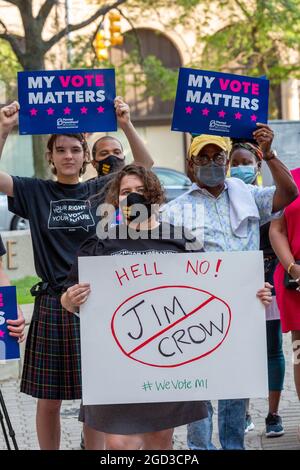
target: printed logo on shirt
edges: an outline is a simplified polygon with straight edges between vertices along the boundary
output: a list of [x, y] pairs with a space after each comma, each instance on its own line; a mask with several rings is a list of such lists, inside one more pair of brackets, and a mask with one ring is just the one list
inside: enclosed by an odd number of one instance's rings
[[50, 210], [48, 222], [48, 229], [82, 229], [88, 232], [90, 227], [95, 225], [95, 221], [91, 213], [89, 201], [85, 201], [73, 199], [64, 199], [56, 201], [50, 201]]

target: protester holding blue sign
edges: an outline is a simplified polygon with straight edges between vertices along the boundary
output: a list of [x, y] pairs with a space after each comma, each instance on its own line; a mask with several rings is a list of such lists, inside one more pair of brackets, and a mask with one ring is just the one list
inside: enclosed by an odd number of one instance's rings
[[[25, 336], [24, 331], [25, 325], [25, 321], [22, 312], [20, 308], [18, 308], [18, 318], [14, 320], [12, 319], [6, 319], [7, 329], [9, 332], [10, 337], [13, 337], [17, 339], [19, 343], [25, 340]], [[7, 275], [4, 270], [3, 266], [2, 257], [6, 252], [1, 236], [0, 237], [0, 287], [5, 286], [10, 286], [10, 281]], [[5, 340], [1, 334], [0, 330], [0, 342]], [[0, 360], [5, 359], [5, 357], [2, 357], [2, 354], [0, 354]], [[1, 320], [0, 323], [1, 326]]]
[[[48, 141], [46, 155], [57, 181], [30, 178], [12, 177], [4, 172], [0, 173], [0, 190], [9, 196], [9, 209], [29, 220], [31, 231], [36, 272], [42, 281], [31, 290], [36, 298], [33, 316], [27, 340], [21, 388], [22, 392], [38, 398], [37, 411], [37, 432], [41, 449], [58, 449], [60, 442], [60, 409], [62, 400], [81, 398], [80, 344], [79, 320], [65, 311], [60, 304], [60, 295], [75, 254], [82, 242], [96, 231], [96, 208], [90, 204], [89, 198], [98, 193], [109, 181], [108, 177], [83, 182], [79, 180], [90, 160], [88, 147], [83, 134], [53, 134]], [[150, 168], [153, 162], [130, 121], [129, 108], [124, 102], [118, 100], [115, 105], [117, 118], [134, 149], [134, 159], [136, 164]], [[18, 122], [19, 103], [15, 102], [0, 110], [0, 153], [9, 133]]]
[[[275, 183], [275, 187], [265, 188], [249, 185], [235, 178], [225, 179], [229, 166], [229, 153], [231, 149], [231, 142], [229, 138], [212, 135], [201, 135], [193, 139], [189, 149], [188, 160], [189, 175], [194, 182], [190, 190], [185, 194], [166, 205], [162, 214], [163, 219], [179, 226], [182, 222], [182, 214], [185, 207], [189, 206], [193, 208], [193, 213], [197, 213], [196, 207], [200, 206], [204, 212], [202, 221], [191, 217], [186, 227], [196, 234], [202, 223], [203, 245], [205, 251], [246, 251], [259, 249], [259, 227], [279, 215], [275, 214], [280, 211], [295, 199], [299, 193], [289, 171], [271, 149], [273, 138], [273, 131], [266, 124], [258, 124], [253, 136], [259, 145], [263, 153], [263, 159], [267, 162]], [[223, 449], [244, 449], [245, 416], [246, 412], [245, 400], [220, 400], [218, 417], [220, 442]], [[208, 402], [209, 418], [188, 425], [188, 444], [191, 449], [216, 449], [211, 441], [212, 435], [212, 418], [213, 410], [210, 402]]]
[[[125, 165], [125, 159], [124, 150], [121, 142], [116, 137], [110, 136], [103, 136], [94, 143], [92, 149], [92, 163], [97, 172], [98, 177], [105, 176], [122, 169]], [[128, 106], [123, 101], [121, 97], [117, 96], [114, 102], [118, 104], [119, 114], [118, 124], [122, 129], [124, 125], [127, 127], [126, 132], [127, 137], [131, 144], [131, 149], [134, 154], [142, 153], [145, 149], [144, 145], [141, 139], [136, 138], [136, 132], [130, 121], [128, 113]], [[125, 113], [126, 119], [122, 119], [122, 113]], [[129, 133], [129, 132], [133, 133], [131, 139]], [[147, 158], [151, 158], [149, 154]]]
[[109, 136], [104, 136], [97, 140], [94, 144], [92, 150], [92, 163], [97, 172], [98, 177], [105, 176], [121, 169], [125, 166], [125, 160], [124, 151], [123, 147], [121, 143], [117, 138]]
[[[273, 287], [272, 294], [272, 303], [266, 309], [267, 350], [268, 364], [269, 402], [269, 410], [266, 420], [266, 437], [279, 437], [283, 435], [284, 431], [281, 418], [278, 413], [280, 399], [284, 381], [285, 369], [285, 360], [282, 345], [282, 332], [281, 328], [280, 315], [276, 299], [275, 289]], [[230, 156], [231, 167], [230, 172], [232, 177], [239, 178], [247, 184], [257, 185], [257, 177], [261, 168], [263, 155], [261, 149], [252, 142], [242, 141], [238, 141], [233, 144]], [[274, 284], [273, 277], [278, 261], [270, 242], [269, 235], [270, 223], [260, 226], [260, 249], [263, 250], [264, 256], [265, 281]], [[254, 428], [249, 411], [249, 401], [246, 416], [246, 423], [245, 432]]]

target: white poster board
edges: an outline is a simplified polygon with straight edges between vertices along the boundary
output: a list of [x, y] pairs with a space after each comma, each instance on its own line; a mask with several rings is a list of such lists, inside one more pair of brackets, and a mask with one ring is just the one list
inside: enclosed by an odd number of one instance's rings
[[79, 270], [80, 282], [90, 282], [91, 293], [80, 313], [82, 358], [83, 404], [135, 403], [190, 400], [266, 397], [268, 393], [267, 372], [266, 328], [264, 307], [255, 294], [264, 285], [263, 262], [262, 252], [253, 252], [163, 254], [143, 256], [139, 255], [91, 257], [79, 257]]

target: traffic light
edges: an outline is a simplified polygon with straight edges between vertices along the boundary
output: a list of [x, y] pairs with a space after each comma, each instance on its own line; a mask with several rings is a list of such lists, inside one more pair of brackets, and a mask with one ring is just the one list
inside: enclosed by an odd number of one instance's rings
[[96, 55], [99, 61], [108, 59], [108, 51], [105, 38], [105, 34], [103, 29], [100, 29], [96, 34], [96, 36], [93, 44], [95, 49]]
[[110, 32], [110, 42], [111, 46], [119, 46], [123, 44], [124, 39], [121, 33], [121, 24], [120, 26], [121, 17], [120, 13], [116, 11], [111, 11], [109, 14], [109, 18], [110, 28], [109, 26]]

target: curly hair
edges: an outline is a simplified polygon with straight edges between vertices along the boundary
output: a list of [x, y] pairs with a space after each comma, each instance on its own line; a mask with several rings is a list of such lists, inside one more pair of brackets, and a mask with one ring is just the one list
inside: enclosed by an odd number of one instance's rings
[[[82, 147], [84, 154], [84, 160], [82, 168], [81, 168], [79, 176], [81, 176], [85, 173], [87, 165], [91, 162], [90, 155], [90, 153], [86, 139], [83, 133], [76, 133], [72, 134], [52, 134], [48, 140], [47, 145], [47, 150], [46, 157], [48, 161], [49, 164], [52, 164], [52, 162], [48, 155], [53, 153], [53, 149], [56, 141], [60, 136], [64, 136], [73, 138], [77, 139], [80, 143]], [[56, 175], [57, 171], [55, 167], [53, 166], [51, 170], [54, 175]]]
[[134, 164], [130, 164], [121, 169], [110, 182], [109, 185], [105, 200], [105, 202], [111, 204], [116, 208], [119, 206], [119, 195], [121, 183], [122, 179], [126, 176], [133, 175], [141, 179], [143, 183], [144, 189], [144, 195], [147, 200], [150, 204], [156, 204], [161, 205], [165, 200], [165, 195], [164, 190], [158, 178], [154, 172], [145, 168]]

